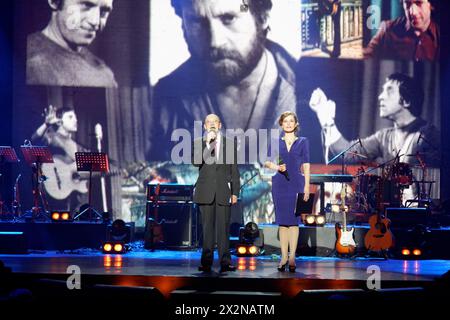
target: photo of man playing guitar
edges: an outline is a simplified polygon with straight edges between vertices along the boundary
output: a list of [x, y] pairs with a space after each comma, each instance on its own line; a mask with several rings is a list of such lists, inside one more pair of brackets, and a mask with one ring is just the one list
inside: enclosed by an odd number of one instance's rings
[[75, 210], [82, 204], [87, 202], [87, 180], [81, 178], [76, 170], [75, 153], [89, 151], [73, 140], [78, 128], [78, 120], [74, 109], [65, 107], [57, 109], [51, 105], [44, 109], [44, 113], [45, 121], [37, 128], [32, 137], [33, 143], [49, 146], [53, 155], [54, 163], [44, 164], [42, 167], [43, 175], [47, 178], [43, 185], [48, 196], [49, 204], [52, 209], [65, 210]]

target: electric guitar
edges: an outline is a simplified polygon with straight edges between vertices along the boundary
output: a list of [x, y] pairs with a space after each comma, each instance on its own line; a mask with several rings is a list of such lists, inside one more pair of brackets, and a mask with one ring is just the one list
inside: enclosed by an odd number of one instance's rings
[[335, 248], [338, 253], [345, 255], [354, 254], [356, 248], [356, 244], [354, 238], [354, 228], [349, 229], [347, 228], [346, 215], [345, 201], [346, 191], [346, 185], [344, 182], [341, 189], [341, 203], [340, 210], [343, 215], [343, 224], [336, 223], [335, 227], [336, 231], [336, 238]]
[[365, 238], [365, 246], [367, 250], [381, 252], [390, 248], [394, 246], [394, 238], [392, 233], [389, 228], [391, 221], [384, 216], [384, 203], [382, 202], [383, 186], [383, 179], [379, 178], [377, 182], [377, 192], [376, 196], [377, 212], [369, 218], [370, 230], [366, 233]]
[[154, 250], [155, 246], [156, 245], [164, 242], [164, 237], [162, 225], [159, 221], [159, 216], [158, 212], [160, 199], [160, 184], [158, 183], [155, 189], [155, 194], [152, 199], [152, 204], [148, 203], [151, 207], [151, 209], [147, 211], [146, 219], [147, 219], [146, 223], [146, 227], [148, 232], [145, 233], [145, 243], [148, 244], [148, 249]]

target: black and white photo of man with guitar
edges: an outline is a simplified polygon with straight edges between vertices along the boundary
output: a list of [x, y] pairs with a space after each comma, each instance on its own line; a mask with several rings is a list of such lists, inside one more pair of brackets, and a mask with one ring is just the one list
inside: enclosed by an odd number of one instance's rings
[[32, 138], [33, 144], [40, 144], [49, 146], [54, 158], [54, 163], [43, 164], [42, 168], [43, 174], [46, 178], [44, 185], [48, 198], [51, 209], [65, 210], [74, 210], [87, 201], [87, 180], [83, 178], [77, 173], [75, 159], [75, 153], [89, 151], [73, 140], [78, 128], [78, 121], [74, 108], [63, 107], [58, 109], [51, 105], [44, 109], [44, 114], [45, 120], [33, 134]]

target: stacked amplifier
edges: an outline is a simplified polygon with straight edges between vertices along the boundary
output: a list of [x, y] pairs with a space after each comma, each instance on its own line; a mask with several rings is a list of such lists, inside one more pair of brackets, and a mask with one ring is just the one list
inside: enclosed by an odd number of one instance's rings
[[187, 185], [167, 183], [159, 184], [147, 184], [147, 191], [146, 217], [145, 232], [145, 249], [161, 248], [196, 247], [198, 243], [197, 236], [198, 232], [197, 213], [196, 207], [193, 201], [193, 185]]

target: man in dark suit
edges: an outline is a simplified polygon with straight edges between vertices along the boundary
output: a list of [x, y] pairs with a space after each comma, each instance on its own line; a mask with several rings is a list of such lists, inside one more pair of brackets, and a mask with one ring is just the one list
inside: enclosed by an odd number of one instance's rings
[[203, 235], [203, 244], [200, 271], [206, 272], [210, 272], [213, 261], [215, 240], [217, 234], [217, 242], [220, 265], [221, 265], [220, 272], [235, 271], [236, 267], [231, 264], [231, 256], [229, 250], [229, 232], [230, 226], [231, 206], [237, 203], [238, 196], [240, 189], [240, 178], [237, 163], [237, 149], [233, 141], [225, 138], [220, 132], [221, 126], [221, 122], [218, 116], [214, 114], [209, 114], [205, 119], [204, 127], [207, 133], [206, 138], [194, 141], [193, 164], [199, 168], [199, 176], [195, 187], [194, 196], [194, 202], [199, 205], [201, 216]]

